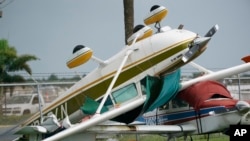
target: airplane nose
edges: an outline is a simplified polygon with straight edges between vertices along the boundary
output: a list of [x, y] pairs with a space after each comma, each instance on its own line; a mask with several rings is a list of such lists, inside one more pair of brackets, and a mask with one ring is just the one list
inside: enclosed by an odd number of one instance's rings
[[199, 45], [200, 47], [204, 47], [211, 39], [211, 37], [201, 37], [196, 39], [195, 39], [194, 43], [195, 45]]
[[184, 54], [182, 58], [183, 61], [186, 62], [192, 58], [195, 54], [196, 53], [202, 50], [210, 40], [212, 38], [210, 37], [198, 37], [200, 38], [196, 38], [193, 42], [192, 46], [189, 50], [189, 51]]

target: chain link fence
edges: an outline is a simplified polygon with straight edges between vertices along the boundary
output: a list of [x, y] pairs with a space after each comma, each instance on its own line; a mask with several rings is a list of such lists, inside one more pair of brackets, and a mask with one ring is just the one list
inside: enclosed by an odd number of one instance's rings
[[[39, 111], [39, 100], [35, 96], [41, 96], [45, 104], [49, 104], [65, 92], [69, 88], [78, 81], [75, 79], [62, 79], [55, 81], [50, 81], [42, 82], [40, 81], [36, 83], [31, 81], [27, 83], [0, 84], [0, 89], [1, 87], [0, 94], [1, 92], [0, 99], [0, 126], [7, 125], [18, 125], [22, 121], [26, 119], [31, 115]], [[233, 78], [226, 78], [221, 81], [227, 88], [235, 99], [246, 100], [250, 100], [250, 77], [235, 77]], [[71, 75], [73, 77], [84, 77], [84, 74], [80, 74], [79, 76], [75, 76]], [[14, 106], [10, 107], [6, 106], [14, 102]], [[187, 78], [186, 76], [182, 78]], [[38, 79], [41, 80], [41, 78]], [[191, 79], [193, 78], [188, 78]]]

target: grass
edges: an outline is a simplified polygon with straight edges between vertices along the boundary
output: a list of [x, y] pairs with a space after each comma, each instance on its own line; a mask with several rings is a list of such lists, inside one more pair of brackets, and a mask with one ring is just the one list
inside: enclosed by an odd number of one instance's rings
[[0, 118], [0, 125], [15, 125], [20, 123], [20, 122], [25, 120], [31, 116], [32, 115], [17, 116], [7, 116], [1, 115]]
[[[136, 139], [137, 137], [138, 141], [166, 141], [167, 139], [166, 137], [158, 135], [140, 135], [136, 137], [136, 135], [128, 134], [122, 134], [124, 135], [120, 135], [116, 138], [117, 140], [118, 141], [137, 141]], [[213, 133], [215, 134], [210, 134], [209, 141], [229, 141], [229, 136], [223, 135], [225, 134], [217, 133]], [[193, 135], [192, 137], [193, 141], [206, 141], [208, 140], [208, 136], [206, 135]], [[177, 141], [184, 141], [184, 137], [180, 137], [175, 140]], [[191, 140], [188, 136], [188, 141], [192, 141]], [[101, 140], [104, 141], [108, 141], [106, 140]]]

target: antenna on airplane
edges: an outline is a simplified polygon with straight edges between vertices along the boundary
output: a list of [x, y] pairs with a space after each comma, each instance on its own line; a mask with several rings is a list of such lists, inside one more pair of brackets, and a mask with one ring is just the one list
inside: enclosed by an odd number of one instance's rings
[[155, 23], [155, 27], [159, 33], [161, 28], [160, 22], [164, 17], [165, 19], [166, 14], [167, 16], [168, 11], [165, 7], [157, 5], [155, 5], [151, 7], [150, 12], [146, 18], [145, 17], [144, 22], [147, 26], [148, 25]]

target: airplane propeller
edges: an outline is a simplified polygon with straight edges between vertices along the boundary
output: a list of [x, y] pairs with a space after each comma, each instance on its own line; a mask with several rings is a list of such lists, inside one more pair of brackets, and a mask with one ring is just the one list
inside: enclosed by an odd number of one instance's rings
[[219, 30], [219, 26], [217, 24], [215, 25], [206, 33], [204, 37], [211, 37]]
[[194, 42], [190, 48], [189, 51], [184, 54], [182, 58], [183, 61], [186, 62], [191, 58], [192, 58], [197, 51], [198, 51], [200, 46], [203, 46], [208, 43], [212, 36], [218, 31], [219, 27], [217, 24], [215, 25], [206, 33], [204, 37], [198, 37], [198, 38], [194, 40]]
[[192, 58], [195, 54], [197, 52], [201, 49], [199, 48], [203, 46], [206, 44], [210, 41], [211, 37], [198, 37], [200, 38], [196, 38], [193, 43], [192, 43], [190, 48], [188, 52], [187, 52], [183, 55], [182, 60], [184, 62], [186, 62]]

